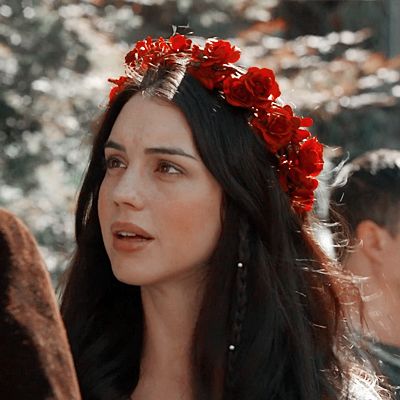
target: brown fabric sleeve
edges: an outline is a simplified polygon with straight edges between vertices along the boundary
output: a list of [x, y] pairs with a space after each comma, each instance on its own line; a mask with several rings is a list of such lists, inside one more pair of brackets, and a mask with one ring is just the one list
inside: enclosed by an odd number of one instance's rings
[[0, 209], [0, 399], [38, 399], [77, 400], [81, 398], [68, 342], [48, 273], [33, 237], [23, 223], [10, 212]]

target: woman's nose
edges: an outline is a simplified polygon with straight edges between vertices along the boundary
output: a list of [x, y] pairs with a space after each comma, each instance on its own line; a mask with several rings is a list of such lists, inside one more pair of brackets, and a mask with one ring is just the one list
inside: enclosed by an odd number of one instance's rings
[[113, 191], [113, 200], [116, 205], [121, 206], [125, 205], [137, 209], [142, 209], [144, 206], [144, 197], [143, 193], [144, 183], [141, 178], [138, 172], [133, 169], [128, 168], [125, 172], [120, 178]]

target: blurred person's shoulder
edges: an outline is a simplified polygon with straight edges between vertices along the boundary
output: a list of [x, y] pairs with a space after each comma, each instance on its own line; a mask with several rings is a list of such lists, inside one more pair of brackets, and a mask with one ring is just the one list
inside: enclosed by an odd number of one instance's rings
[[18, 259], [24, 259], [25, 254], [30, 259], [34, 254], [35, 258], [35, 261], [41, 264], [44, 263], [39, 254], [37, 242], [27, 225], [15, 214], [3, 208], [0, 208], [0, 257], [3, 263], [18, 255]]
[[31, 236], [31, 234], [25, 223], [16, 215], [10, 211], [0, 207], [0, 235], [7, 239], [11, 235], [18, 233]]

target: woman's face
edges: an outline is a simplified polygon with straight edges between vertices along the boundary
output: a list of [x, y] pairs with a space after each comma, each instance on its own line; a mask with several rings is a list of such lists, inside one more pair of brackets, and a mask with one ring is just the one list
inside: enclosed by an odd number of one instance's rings
[[174, 105], [169, 102], [136, 94], [123, 107], [114, 125], [104, 150], [107, 170], [99, 192], [98, 210], [103, 240], [116, 278], [123, 282], [142, 286], [184, 279], [201, 274], [218, 241], [221, 229], [221, 208], [222, 192], [220, 186], [204, 165], [194, 145], [191, 130], [182, 112]]

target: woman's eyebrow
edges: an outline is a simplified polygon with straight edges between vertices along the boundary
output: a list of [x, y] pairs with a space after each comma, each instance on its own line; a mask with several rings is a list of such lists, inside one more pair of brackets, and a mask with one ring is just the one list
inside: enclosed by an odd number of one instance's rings
[[145, 154], [161, 154], [178, 155], [183, 156], [194, 159], [194, 160], [198, 160], [196, 157], [190, 154], [186, 153], [183, 149], [175, 147], [154, 147], [152, 148], [146, 148], [145, 150]]
[[111, 140], [109, 140], [109, 142], [108, 140], [104, 146], [104, 150], [106, 148], [113, 148], [121, 151], [126, 152], [126, 147], [118, 143]]

